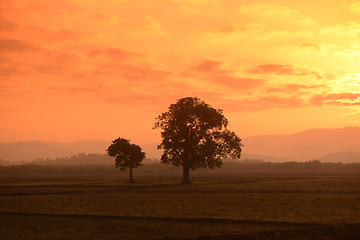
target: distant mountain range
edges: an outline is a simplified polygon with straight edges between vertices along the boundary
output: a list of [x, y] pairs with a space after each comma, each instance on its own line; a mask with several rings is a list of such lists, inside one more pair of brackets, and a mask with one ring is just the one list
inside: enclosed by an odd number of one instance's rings
[[[313, 129], [304, 131], [289, 135], [266, 135], [251, 137], [243, 139], [244, 145], [242, 159], [260, 159], [264, 161], [276, 162], [293, 161], [306, 161], [314, 159], [318, 159], [325, 162], [360, 162], [360, 127], [347, 127], [339, 129]], [[24, 142], [0, 143], [0, 159], [11, 161], [21, 161], [28, 162], [37, 159], [56, 158], [70, 156], [79, 153], [104, 153], [111, 142], [96, 140], [90, 141], [80, 141], [69, 143], [47, 142], [32, 141]], [[160, 158], [162, 151], [157, 149], [157, 142], [141, 145], [148, 158]]]
[[[349, 157], [349, 153], [352, 153], [352, 159], [357, 159], [360, 163], [360, 158], [354, 158], [355, 154], [360, 154], [360, 127], [345, 127], [347, 128], [335, 129], [313, 129], [304, 131], [289, 135], [266, 135], [247, 138], [243, 139], [244, 147], [244, 153], [251, 154], [256, 154], [275, 157], [288, 160], [303, 161], [315, 159], [329, 159], [329, 154], [332, 154], [338, 158], [338, 161], [347, 161], [345, 158]], [[331, 159], [334, 160], [333, 156]]]
[[340, 162], [338, 161], [347, 162], [360, 162], [360, 155], [359, 153], [351, 152], [335, 152], [337, 153], [333, 153], [325, 154], [317, 159], [323, 162]]

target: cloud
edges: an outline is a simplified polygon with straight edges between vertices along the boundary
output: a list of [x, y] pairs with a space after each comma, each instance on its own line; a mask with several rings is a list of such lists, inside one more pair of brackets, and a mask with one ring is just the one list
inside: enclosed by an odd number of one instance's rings
[[264, 96], [266, 97], [250, 98], [236, 100], [226, 101], [223, 102], [222, 105], [225, 109], [233, 111], [257, 111], [274, 109], [295, 108], [304, 106], [304, 100], [300, 98], [292, 96], [288, 97], [270, 96]]
[[17, 67], [15, 66], [1, 66], [0, 64], [0, 76], [5, 77], [15, 76], [16, 75], [21, 74], [24, 72], [22, 71]]
[[184, 4], [189, 5], [200, 6], [206, 4], [215, 4], [217, 0], [170, 0], [172, 1], [179, 4]]
[[[182, 97], [185, 95], [192, 95], [191, 93], [186, 91], [187, 88], [186, 85], [184, 90], [178, 89], [171, 89], [171, 91], [166, 91], [162, 89], [151, 89], [154, 91], [142, 91], [139, 88], [135, 89], [131, 88], [123, 89], [118, 90], [116, 94], [107, 94], [102, 97], [104, 101], [108, 104], [113, 104], [127, 107], [132, 109], [135, 111], [142, 111], [145, 109], [150, 109], [166, 107], [164, 104], [170, 101], [171, 102]], [[163, 87], [166, 89], [166, 86]]]
[[211, 81], [211, 82], [231, 88], [238, 90], [243, 90], [257, 88], [263, 86], [263, 84], [267, 81], [263, 79], [248, 78], [236, 77], [235, 77], [223, 75], [224, 76], [212, 76], [207, 79]]
[[259, 98], [260, 105], [265, 105], [267, 110], [267, 108], [286, 108], [299, 107], [303, 105], [303, 99], [302, 99], [295, 97], [286, 97], [270, 96], [266, 96], [268, 97], [263, 97]]
[[[1, 51], [0, 52], [0, 81], [6, 78], [14, 77], [12, 78], [14, 79], [18, 79], [19, 75], [23, 75], [27, 77], [31, 76], [32, 68], [28, 66], [26, 60], [22, 62], [19, 62], [15, 57], [10, 54], [2, 54], [4, 56], [1, 56]], [[21, 57], [26, 59], [27, 54], [26, 56], [23, 51], [20, 55]]]
[[323, 78], [322, 77], [319, 73], [302, 68], [295, 67], [291, 65], [275, 64], [266, 64], [262, 65], [259, 65], [254, 68], [250, 69], [247, 70], [248, 73], [254, 74], [267, 75], [265, 74], [285, 75], [293, 75], [300, 76], [313, 75], [317, 77], [319, 79]]
[[304, 93], [309, 93], [312, 91], [303, 91], [306, 90], [311, 90], [324, 88], [328, 88], [328, 86], [324, 85], [313, 85], [295, 84], [285, 84], [285, 85], [278, 87], [270, 87], [266, 89], [266, 93], [296, 93], [297, 95], [306, 94]]
[[318, 43], [311, 41], [307, 41], [309, 42], [304, 42], [297, 45], [298, 47], [303, 48], [308, 48], [314, 50], [320, 51], [321, 49], [320, 45]]
[[0, 38], [0, 53], [7, 52], [25, 52], [36, 51], [40, 49], [32, 43], [27, 41], [24, 41], [16, 39]]
[[[36, 0], [32, 0], [30, 1], [25, 1], [25, 2], [21, 4], [24, 9], [30, 10], [40, 15], [40, 16], [49, 15], [58, 15], [63, 13], [72, 12], [78, 13], [80, 12], [84, 12], [83, 6], [80, 6], [80, 5], [82, 1], [65, 0], [59, 1], [53, 1], [55, 2], [49, 1]], [[86, 1], [86, 5], [84, 5], [88, 7], [91, 6], [91, 1]]]
[[239, 29], [239, 27], [231, 25], [230, 25], [228, 26], [227, 26], [215, 29], [216, 32], [226, 34], [237, 32]]
[[154, 68], [149, 64], [146, 63], [137, 65], [131, 64], [111, 63], [103, 64], [94, 71], [93, 75], [98, 77], [101, 76], [111, 76], [119, 78], [123, 78], [123, 80], [142, 82], [157, 82], [165, 80], [171, 73], [167, 71], [162, 70], [158, 70]]
[[255, 23], [251, 22], [245, 26], [242, 25], [227, 25], [222, 27], [209, 29], [207, 34], [205, 36], [213, 42], [224, 41], [224, 42], [238, 44], [239, 40], [246, 41], [259, 41], [257, 40], [266, 41], [275, 41], [271, 44], [278, 44], [285, 39], [293, 39], [299, 41], [299, 40], [303, 41], [313, 39], [314, 35], [313, 31], [306, 29], [295, 28], [292, 26], [282, 26], [281, 28], [277, 27], [278, 23], [273, 23], [274, 27], [272, 27], [270, 23], [264, 24], [264, 22]]
[[161, 70], [157, 70], [152, 67], [148, 64], [144, 64], [140, 65], [124, 65], [121, 70], [122, 75], [127, 79], [129, 80], [133, 80], [138, 81], [138, 80], [143, 81], [160, 81], [164, 80], [167, 76], [169, 76], [170, 72], [165, 71]]
[[189, 76], [197, 77], [201, 77], [207, 81], [223, 86], [240, 90], [255, 88], [261, 86], [267, 81], [263, 79], [252, 78], [248, 78], [236, 76], [237, 75], [234, 71], [221, 68], [225, 63], [215, 60], [207, 59], [190, 68], [190, 72]]
[[81, 56], [75, 52], [62, 52], [64, 53], [60, 53], [53, 55], [48, 56], [48, 57], [38, 64], [34, 66], [35, 69], [40, 72], [49, 74], [64, 75], [72, 73], [74, 71], [79, 71], [82, 60]]
[[176, 101], [178, 99], [188, 96], [195, 96], [207, 102], [212, 105], [220, 102], [223, 100], [223, 94], [217, 92], [207, 91], [202, 91], [184, 82], [176, 81], [167, 81], [159, 86], [155, 86], [149, 85], [150, 88], [143, 89], [139, 88], [131, 88], [131, 86], [121, 89], [116, 89], [115, 94], [107, 94], [103, 96], [103, 99], [106, 103], [129, 107], [136, 111], [142, 111], [146, 109], [151, 109], [153, 114], [161, 111], [165, 111], [169, 104]]
[[51, 91], [59, 93], [74, 94], [79, 94], [85, 93], [96, 92], [96, 88], [87, 87], [69, 86], [59, 87], [61, 86], [58, 86], [54, 87], [48, 87], [47, 89]]
[[348, 9], [352, 12], [358, 14], [360, 14], [360, 1], [354, 1], [356, 2], [352, 2], [348, 4]]
[[315, 95], [310, 99], [310, 103], [314, 105], [319, 106], [325, 104], [335, 105], [348, 106], [359, 105], [359, 103], [360, 93], [346, 92], [342, 93], [335, 93], [323, 95], [317, 94], [319, 95]]
[[205, 16], [203, 15], [211, 16], [215, 16], [218, 14], [218, 10], [217, 5], [218, 7], [218, 1], [216, 0], [170, 0], [173, 2], [178, 6], [180, 13], [181, 13], [187, 16]]
[[237, 10], [236, 19], [239, 19], [238, 24], [233, 21], [228, 22], [221, 27], [217, 27], [210, 30], [206, 37], [213, 41], [224, 41], [239, 44], [239, 40], [255, 42], [259, 40], [264, 41], [273, 41], [272, 46], [279, 44], [285, 40], [283, 39], [290, 39], [308, 41], [314, 38], [314, 28], [317, 24], [315, 20], [309, 16], [305, 16], [299, 10], [286, 5], [273, 3], [256, 2], [245, 4], [238, 4], [242, 6]]
[[274, 4], [270, 4], [262, 2], [256, 2], [254, 3], [249, 5], [245, 5], [238, 9], [238, 13], [241, 14], [249, 14], [260, 17], [270, 17], [268, 18], [276, 17], [287, 18], [292, 17], [297, 14], [299, 13], [299, 11], [295, 9], [291, 9], [290, 7], [284, 5]]
[[[20, 99], [31, 99], [31, 96], [33, 96], [33, 92], [35, 92], [28, 88], [28, 85], [24, 84], [19, 84], [15, 82], [17, 81], [9, 81], [5, 82], [5, 81], [1, 83], [0, 84], [0, 104], [1, 106], [1, 102], [4, 106], [11, 106], [10, 101], [7, 101], [7, 100], [16, 101]], [[16, 96], [16, 99], [12, 99], [13, 96]]]
[[0, 32], [10, 31], [15, 30], [16, 26], [16, 24], [4, 18], [0, 15]]
[[133, 27], [132, 32], [135, 36], [141, 36], [150, 35], [161, 36], [166, 34], [166, 32], [158, 21], [151, 19], [153, 18], [147, 17], [142, 21], [144, 22], [137, 24]]
[[59, 42], [66, 41], [75, 41], [79, 40], [83, 37], [83, 33], [65, 28], [61, 28], [56, 30], [36, 29], [40, 32], [38, 32], [39, 36], [43, 37], [43, 39], [53, 41]]
[[338, 76], [334, 74], [327, 74], [326, 77], [328, 80], [334, 80], [338, 78]]
[[325, 88], [328, 86], [324, 85], [311, 85], [295, 84], [287, 84], [286, 86], [285, 84], [285, 89], [291, 91], [307, 90], [312, 89]]
[[100, 56], [104, 56], [109, 59], [115, 61], [123, 60], [132, 57], [137, 56], [141, 56], [141, 54], [134, 52], [129, 51], [124, 49], [113, 47], [107, 47], [109, 48], [95, 49], [91, 50], [88, 54], [87, 56], [91, 58], [99, 57]]
[[323, 96], [323, 99], [326, 100], [341, 100], [345, 99], [350, 100], [355, 100], [359, 98], [360, 97], [360, 93], [344, 92], [346, 93], [338, 93], [330, 94]]
[[201, 72], [210, 72], [217, 71], [221, 70], [219, 68], [223, 63], [219, 61], [217, 61], [206, 59], [208, 60], [205, 60], [199, 64], [193, 67], [194, 70]]
[[320, 33], [324, 35], [334, 35], [338, 37], [344, 37], [353, 38], [357, 37], [360, 33], [360, 22], [356, 21], [349, 21], [345, 22], [338, 24], [321, 29]]

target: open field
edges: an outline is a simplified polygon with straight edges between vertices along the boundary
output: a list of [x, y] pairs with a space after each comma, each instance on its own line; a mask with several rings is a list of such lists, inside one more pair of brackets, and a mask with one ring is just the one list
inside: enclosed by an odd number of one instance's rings
[[0, 178], [0, 239], [360, 239], [360, 178], [359, 174], [341, 173], [306, 173], [290, 174], [280, 173], [208, 174], [196, 172], [192, 175], [193, 185], [181, 185], [176, 183], [180, 180], [180, 174], [170, 175], [143, 174], [135, 175], [137, 184], [126, 184], [127, 175], [101, 177], [33, 178], [5, 177]]

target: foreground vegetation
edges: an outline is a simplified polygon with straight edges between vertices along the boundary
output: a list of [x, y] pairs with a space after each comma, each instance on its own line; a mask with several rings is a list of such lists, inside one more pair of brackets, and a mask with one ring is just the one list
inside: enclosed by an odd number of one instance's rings
[[62, 178], [58, 177], [2, 177], [0, 187], [0, 239], [240, 239], [360, 239], [360, 179], [358, 174], [348, 173], [241, 173], [222, 173], [194, 172], [193, 177], [195, 184], [186, 186], [178, 184], [181, 172], [171, 174], [137, 174], [137, 184], [126, 184], [127, 175], [115, 176], [115, 175], [83, 177], [77, 176]]

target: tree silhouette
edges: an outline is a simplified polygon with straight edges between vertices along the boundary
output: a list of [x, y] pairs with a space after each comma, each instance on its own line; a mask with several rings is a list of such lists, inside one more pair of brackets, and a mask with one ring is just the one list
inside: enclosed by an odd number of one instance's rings
[[133, 182], [133, 168], [135, 168], [142, 165], [141, 163], [143, 159], [144, 159], [146, 155], [142, 151], [141, 147], [135, 144], [131, 144], [129, 140], [122, 138], [118, 138], [114, 140], [113, 140], [111, 145], [108, 147], [107, 152], [109, 156], [115, 157], [115, 165], [116, 167], [122, 169], [120, 170], [124, 170], [128, 167], [130, 171], [129, 182]]
[[187, 184], [191, 183], [189, 178], [190, 170], [194, 170], [201, 167], [210, 168], [221, 167], [223, 158], [227, 157], [240, 158], [242, 149], [241, 139], [233, 132], [227, 130], [228, 121], [219, 109], [215, 109], [199, 99], [194, 97], [189, 97], [178, 100], [176, 104], [171, 104], [168, 111], [158, 116], [154, 128], [161, 128], [162, 143], [157, 147], [164, 150], [160, 163], [167, 165], [171, 164], [178, 167], [182, 166], [183, 170], [183, 179], [182, 183]]

